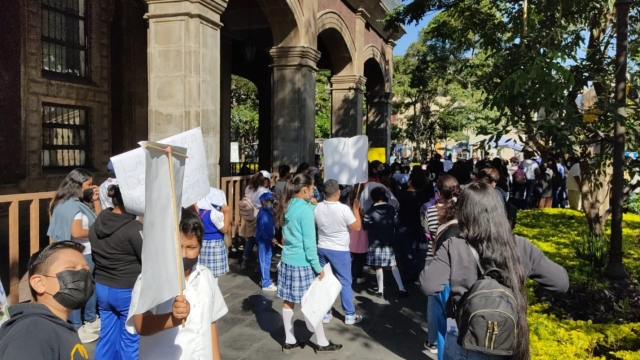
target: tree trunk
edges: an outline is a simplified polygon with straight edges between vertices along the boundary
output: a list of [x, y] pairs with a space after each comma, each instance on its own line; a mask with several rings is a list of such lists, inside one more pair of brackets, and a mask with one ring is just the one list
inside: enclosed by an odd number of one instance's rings
[[580, 163], [582, 178], [582, 186], [581, 190], [582, 196], [582, 203], [590, 233], [599, 236], [603, 236], [605, 223], [610, 213], [610, 185], [612, 174], [612, 168], [608, 164], [603, 171], [595, 171], [586, 159]]

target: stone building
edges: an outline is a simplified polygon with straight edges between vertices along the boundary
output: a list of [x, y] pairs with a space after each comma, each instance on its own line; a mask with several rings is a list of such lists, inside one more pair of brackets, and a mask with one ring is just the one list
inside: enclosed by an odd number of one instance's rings
[[[244, 77], [257, 85], [260, 102], [260, 168], [274, 169], [281, 163], [293, 165], [314, 159], [315, 72], [319, 69], [331, 70], [332, 112], [332, 136], [350, 136], [362, 133], [362, 118], [366, 117], [371, 146], [388, 148], [393, 45], [402, 34], [385, 32], [378, 20], [398, 4], [398, 0], [7, 0], [0, 15], [0, 192], [31, 192], [55, 189], [71, 168], [84, 167], [103, 175], [110, 156], [135, 148], [140, 140], [158, 140], [197, 126], [202, 126], [208, 156], [211, 185], [230, 173], [230, 94], [232, 73]], [[363, 115], [363, 100], [368, 106]]]

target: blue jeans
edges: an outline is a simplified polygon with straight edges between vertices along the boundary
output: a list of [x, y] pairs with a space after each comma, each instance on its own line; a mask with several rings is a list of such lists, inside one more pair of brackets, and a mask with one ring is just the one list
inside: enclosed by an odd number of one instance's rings
[[98, 305], [101, 316], [101, 328], [100, 337], [96, 346], [94, 360], [138, 360], [139, 335], [130, 334], [125, 328], [131, 300], [132, 289], [122, 289], [110, 287], [96, 283], [96, 292], [98, 301]]
[[261, 279], [263, 288], [272, 285], [270, 274], [270, 269], [272, 257], [272, 252], [273, 246], [271, 240], [257, 239], [258, 251], [258, 259], [260, 267]]
[[256, 238], [254, 237], [250, 237], [246, 239], [246, 241], [243, 253], [243, 259], [249, 259], [252, 253], [254, 248], [256, 245]]
[[323, 249], [319, 248], [318, 252], [320, 264], [324, 267], [327, 263], [331, 264], [334, 274], [338, 279], [342, 286], [340, 294], [342, 307], [346, 317], [346, 315], [355, 315], [355, 307], [353, 301], [352, 279], [351, 272], [351, 255], [349, 251], [342, 251]]
[[457, 340], [457, 335], [449, 332], [447, 332], [446, 337], [445, 352], [444, 359], [447, 360], [507, 360], [510, 358], [507, 356], [490, 355], [478, 352], [465, 349], [458, 345]]
[[533, 207], [533, 191], [535, 187], [536, 181], [537, 180], [529, 180], [529, 178], [526, 182], [526, 208], [528, 209], [532, 207]]
[[[94, 293], [83, 308], [73, 311], [68, 317], [68, 321], [78, 330], [83, 324], [83, 318], [85, 322], [94, 322], [97, 318], [96, 309], [96, 293]], [[85, 259], [90, 266], [90, 270], [92, 274], [94, 273], [95, 265], [92, 259], [92, 255], [90, 254], [84, 256]]]
[[436, 303], [438, 297], [434, 296], [428, 296], [427, 313], [428, 338], [428, 342], [433, 345], [438, 344], [438, 328], [437, 323], [438, 311], [438, 307]]

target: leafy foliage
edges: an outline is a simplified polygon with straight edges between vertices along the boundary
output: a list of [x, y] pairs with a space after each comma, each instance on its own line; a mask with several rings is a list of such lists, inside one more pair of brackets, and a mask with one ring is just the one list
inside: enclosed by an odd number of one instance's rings
[[329, 71], [319, 71], [316, 75], [316, 90], [315, 133], [316, 138], [326, 139], [330, 137], [331, 131], [331, 93], [325, 89], [330, 86], [329, 78], [331, 74]]
[[240, 142], [246, 144], [251, 144], [257, 141], [258, 133], [258, 119], [259, 121], [258, 109], [259, 105], [258, 100], [258, 91], [256, 86], [250, 81], [244, 78], [238, 76], [232, 75], [231, 96], [231, 142]]

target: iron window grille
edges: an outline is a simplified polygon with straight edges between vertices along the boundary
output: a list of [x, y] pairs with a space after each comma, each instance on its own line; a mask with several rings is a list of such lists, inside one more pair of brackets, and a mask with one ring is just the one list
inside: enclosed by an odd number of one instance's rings
[[48, 103], [42, 103], [42, 169], [63, 169], [90, 166], [90, 130], [89, 123], [90, 109], [85, 107], [73, 106]]
[[42, 67], [43, 75], [71, 80], [76, 79], [85, 79], [89, 77], [89, 71], [88, 23], [87, 0], [42, 0]]

